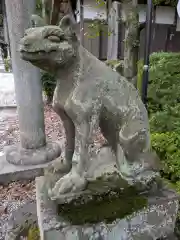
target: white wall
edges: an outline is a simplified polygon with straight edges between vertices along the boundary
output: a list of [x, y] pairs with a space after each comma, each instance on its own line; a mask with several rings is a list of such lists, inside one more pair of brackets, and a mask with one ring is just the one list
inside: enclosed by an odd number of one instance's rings
[[[106, 20], [107, 17], [106, 12], [106, 5], [104, 4], [97, 4], [96, 0], [84, 0], [84, 19], [91, 19], [89, 20], [95, 19], [99, 19]], [[78, 0], [77, 5], [77, 11], [79, 12], [80, 11], [80, 7], [79, 0]], [[80, 19], [79, 13], [77, 16], [77, 20], [79, 23]]]
[[175, 8], [171, 7], [164, 6], [162, 7], [163, 6], [158, 6], [156, 9], [156, 15], [155, 17], [156, 23], [161, 24], [172, 24], [174, 23], [175, 13]]
[[[91, 19], [91, 20], [96, 18], [105, 20], [107, 16], [106, 11], [106, 5], [101, 4], [100, 6], [98, 5], [96, 0], [84, 0], [84, 19]], [[173, 24], [175, 15], [175, 8], [166, 6], [160, 6], [156, 8], [155, 22], [158, 24]], [[144, 4], [139, 4], [138, 9], [139, 7], [139, 20], [140, 22], [144, 22], [146, 19], [146, 5]], [[80, 9], [79, 0], [78, 0], [77, 9], [78, 12]], [[79, 23], [79, 13], [77, 16], [77, 20]]]

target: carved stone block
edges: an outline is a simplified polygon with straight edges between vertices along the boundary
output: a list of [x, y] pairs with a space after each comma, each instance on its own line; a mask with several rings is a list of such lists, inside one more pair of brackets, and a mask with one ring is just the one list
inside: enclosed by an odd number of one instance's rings
[[[162, 189], [157, 195], [147, 196], [142, 197], [147, 198], [147, 205], [129, 215], [128, 214], [122, 218], [118, 218], [112, 222], [107, 223], [103, 221], [91, 223], [77, 224], [73, 224], [63, 217], [63, 214], [58, 213], [58, 204], [56, 205], [54, 201], [48, 199], [46, 191], [46, 188], [43, 187], [45, 182], [44, 176], [36, 179], [37, 199], [37, 210], [39, 227], [40, 227], [41, 240], [47, 240], [51, 239], [56, 240], [82, 240], [89, 239], [93, 240], [97, 239], [106, 240], [156, 240], [169, 236], [173, 233], [179, 204], [178, 201], [178, 196], [171, 190], [167, 188]], [[92, 213], [94, 216], [98, 214], [94, 207], [94, 212], [92, 208]], [[62, 209], [67, 203], [63, 202], [60, 206]], [[119, 209], [124, 208], [126, 204], [122, 205], [119, 205]], [[70, 216], [73, 211], [72, 206], [69, 210]], [[103, 213], [107, 209], [102, 209]], [[99, 209], [103, 206], [99, 205]], [[77, 214], [77, 218], [81, 215]]]

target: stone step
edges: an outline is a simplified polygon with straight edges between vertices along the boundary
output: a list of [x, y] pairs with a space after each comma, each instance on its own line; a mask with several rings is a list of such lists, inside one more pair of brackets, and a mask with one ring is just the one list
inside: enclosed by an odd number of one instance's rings
[[53, 161], [52, 161], [48, 163], [36, 165], [27, 165], [25, 166], [21, 165], [17, 165], [11, 164], [7, 162], [5, 156], [3, 152], [0, 152], [0, 184], [7, 184], [14, 181], [25, 180], [32, 180], [36, 178], [37, 176], [41, 176], [44, 175], [44, 168], [48, 167], [49, 165], [53, 163]]

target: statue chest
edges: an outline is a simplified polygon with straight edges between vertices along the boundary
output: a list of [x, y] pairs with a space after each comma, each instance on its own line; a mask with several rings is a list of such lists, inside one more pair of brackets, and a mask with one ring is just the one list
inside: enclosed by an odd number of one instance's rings
[[77, 88], [69, 97], [66, 102], [64, 106], [65, 110], [69, 116], [74, 122], [74, 123], [78, 123], [78, 124], [86, 120], [88, 121], [89, 118], [92, 113], [93, 108], [95, 103], [94, 99], [92, 97], [88, 96], [88, 93], [84, 94], [83, 91], [79, 91], [83, 89], [81, 89]]
[[88, 117], [93, 107], [96, 98], [97, 101], [97, 88], [91, 86], [87, 86], [87, 84], [82, 83], [80, 84], [76, 84], [64, 86], [62, 84], [57, 86], [54, 93], [54, 98], [53, 100], [59, 108], [63, 109], [74, 122], [81, 122]]
[[68, 82], [67, 80], [66, 82], [58, 83], [57, 84], [55, 89], [53, 98], [53, 102], [60, 107], [64, 109], [65, 107], [65, 106], [71, 97], [73, 90], [73, 85], [69, 83]]

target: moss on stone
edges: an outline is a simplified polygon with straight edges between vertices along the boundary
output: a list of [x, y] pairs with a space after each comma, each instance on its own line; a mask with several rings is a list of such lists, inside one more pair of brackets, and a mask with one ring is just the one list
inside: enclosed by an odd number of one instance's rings
[[58, 211], [59, 215], [72, 224], [79, 225], [90, 223], [95, 223], [102, 222], [110, 223], [117, 219], [121, 219], [141, 209], [147, 205], [147, 198], [144, 196], [138, 194], [137, 190], [133, 187], [129, 187], [123, 191], [115, 190], [107, 192], [106, 193], [90, 197], [90, 200], [85, 203], [83, 201], [83, 196], [75, 200], [70, 203], [60, 204], [58, 207]]

